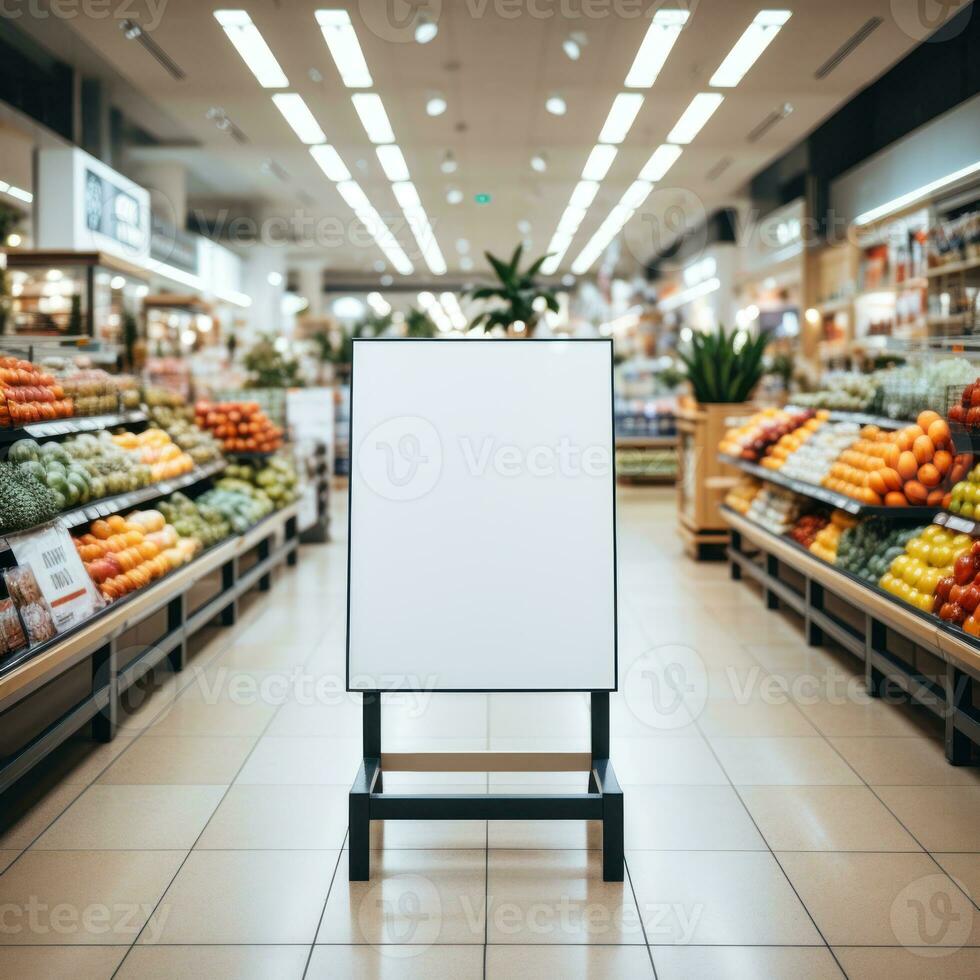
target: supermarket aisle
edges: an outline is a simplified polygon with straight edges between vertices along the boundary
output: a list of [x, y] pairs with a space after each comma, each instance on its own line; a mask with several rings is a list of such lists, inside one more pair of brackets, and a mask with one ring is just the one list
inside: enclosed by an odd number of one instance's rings
[[[939, 727], [921, 710], [866, 702], [856, 663], [846, 655], [805, 648], [798, 624], [766, 609], [749, 584], [730, 582], [724, 565], [695, 565], [683, 559], [674, 532], [674, 499], [668, 491], [632, 490], [620, 496], [621, 694], [614, 698], [614, 762], [626, 789], [628, 882], [602, 883], [596, 828], [587, 825], [499, 823], [397, 824], [378, 831], [374, 881], [348, 885], [345, 860], [346, 796], [359, 752], [359, 706], [343, 693], [345, 543], [304, 549], [298, 568], [281, 571], [270, 594], [254, 599], [234, 630], [215, 631], [183, 676], [158, 679], [155, 695], [129, 713], [121, 736], [109, 747], [77, 743], [59, 754], [0, 838], [0, 966], [2, 976], [151, 977], [529, 976], [658, 977], [662, 980], [740, 977], [975, 978], [980, 969], [980, 774], [945, 764]], [[579, 696], [430, 696], [416, 689], [384, 708], [386, 748], [587, 748], [587, 702]], [[579, 777], [563, 775], [546, 780], [557, 790]], [[464, 784], [472, 793], [486, 790], [487, 776]]]

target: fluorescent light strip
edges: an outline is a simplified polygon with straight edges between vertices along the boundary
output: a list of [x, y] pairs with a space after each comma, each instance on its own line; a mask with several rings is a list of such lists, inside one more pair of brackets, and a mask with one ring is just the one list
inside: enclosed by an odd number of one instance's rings
[[246, 64], [263, 88], [286, 88], [289, 83], [286, 76], [271, 50], [245, 10], [238, 9], [214, 10], [214, 16]]
[[690, 144], [716, 110], [725, 97], [718, 93], [699, 93], [692, 100], [668, 135], [667, 141], [676, 144]]
[[709, 84], [716, 87], [736, 87], [775, 37], [792, 14], [787, 10], [764, 10], [759, 12], [753, 21], [746, 29], [711, 78]]
[[653, 184], [651, 182], [641, 179], [634, 181], [623, 195], [618, 206], [620, 205], [633, 211], [639, 208], [646, 200], [653, 188]]
[[372, 143], [379, 144], [393, 143], [395, 138], [381, 98], [375, 93], [359, 93], [351, 96], [353, 105], [368, 136]]
[[143, 260], [143, 264], [149, 271], [187, 287], [204, 292], [204, 284], [202, 279], [198, 276], [149, 257]]
[[591, 204], [595, 198], [599, 188], [599, 184], [595, 181], [581, 180], [574, 189], [570, 198], [569, 207], [587, 209]]
[[411, 180], [408, 168], [400, 147], [396, 144], [377, 145], [376, 153], [388, 179], [393, 182], [406, 181]]
[[585, 208], [575, 208], [568, 206], [563, 213], [557, 228], [557, 233], [572, 235], [576, 232], [587, 212]]
[[460, 306], [457, 298], [455, 294], [450, 292], [442, 292], [439, 298], [440, 304], [447, 314], [452, 322], [453, 327], [459, 330], [465, 330], [468, 324], [467, 319]]
[[659, 302], [658, 307], [663, 312], [668, 312], [686, 304], [699, 297], [709, 294], [720, 289], [720, 279], [712, 278], [674, 294]]
[[371, 76], [348, 12], [341, 9], [322, 9], [315, 12], [316, 19], [319, 24], [330, 53], [337, 67], [344, 85], [349, 88], [369, 88], [373, 83]]
[[656, 11], [624, 83], [627, 88], [649, 88], [654, 84], [672, 48], [689, 17], [688, 11], [682, 10], [665, 9]]
[[243, 308], [247, 308], [251, 306], [253, 301], [249, 295], [239, 291], [229, 290], [224, 290], [220, 291], [216, 290], [215, 295], [217, 298], [224, 301]]
[[336, 183], [351, 180], [351, 174], [334, 147], [328, 144], [310, 146], [310, 152], [314, 159], [328, 179]]
[[[603, 145], [621, 142], [627, 134], [643, 102], [644, 96], [639, 93], [620, 93], [615, 99], [599, 137], [582, 174], [583, 179], [576, 187], [548, 247], [546, 259], [541, 268], [545, 275], [554, 274], [558, 269], [588, 208], [598, 192], [598, 181], [604, 178], [613, 159], [612, 148], [600, 149]], [[653, 85], [689, 16], [688, 10], [662, 9], [655, 13], [624, 83], [626, 88], [648, 88]], [[680, 154], [680, 147], [667, 149], [665, 145], [655, 151], [640, 174], [640, 181], [649, 182], [660, 178], [651, 175], [659, 171], [662, 177]], [[609, 154], [609, 159], [599, 177], [601, 154]], [[580, 264], [590, 248], [588, 244], [577, 260]], [[636, 181], [630, 190], [638, 194]]]
[[14, 185], [5, 184], [4, 182], [0, 182], [3, 186], [0, 189], [4, 193], [13, 198], [28, 204], [32, 203], [34, 197], [32, 193]]
[[639, 93], [631, 92], [618, 94], [615, 98], [598, 138], [598, 143], [608, 143], [617, 144], [622, 142], [628, 133], [644, 101], [644, 96]]
[[864, 225], [925, 200], [932, 194], [945, 187], [971, 176], [980, 171], [980, 160], [945, 176], [937, 179], [858, 215], [853, 222], [858, 225]]
[[379, 248], [401, 275], [409, 275], [414, 271], [414, 267], [388, 227], [374, 208], [357, 182], [352, 180], [337, 182], [338, 192], [365, 227]]
[[[381, 98], [377, 93], [357, 93], [351, 96], [352, 102], [369, 139], [376, 145], [376, 153], [388, 179], [392, 182], [392, 189], [419, 246], [423, 258], [432, 275], [443, 275], [447, 270], [447, 265], [434, 235], [431, 224], [421, 203], [402, 152], [395, 142], [395, 137]], [[321, 10], [316, 14], [322, 28], [326, 16], [336, 14], [339, 20], [349, 22], [347, 12]], [[366, 62], [363, 70], [367, 72]]]
[[604, 144], [597, 144], [590, 153], [581, 175], [583, 180], [600, 181], [605, 177], [618, 152], [618, 147]]
[[657, 147], [644, 166], [639, 175], [640, 179], [656, 182], [663, 178], [682, 153], [682, 147], [666, 143]]
[[436, 241], [428, 218], [422, 205], [416, 187], [409, 181], [392, 183], [392, 189], [418, 244], [427, 265], [434, 275], [443, 275], [447, 269], [444, 258]]
[[326, 137], [309, 108], [301, 96], [296, 93], [283, 93], [272, 96], [273, 101], [287, 122], [301, 141], [308, 145], [326, 142]]
[[638, 178], [624, 193], [619, 201], [586, 244], [573, 263], [572, 270], [574, 274], [582, 274], [592, 266], [612, 240], [621, 230], [644, 202], [653, 188], [653, 184]]

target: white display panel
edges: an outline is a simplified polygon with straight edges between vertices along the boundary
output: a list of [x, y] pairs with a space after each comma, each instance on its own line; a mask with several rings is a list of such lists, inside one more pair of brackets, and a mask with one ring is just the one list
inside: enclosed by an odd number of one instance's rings
[[393, 690], [411, 686], [440, 691], [613, 690], [616, 686], [615, 508], [611, 342], [607, 340], [355, 340], [352, 377], [348, 627], [348, 689]]

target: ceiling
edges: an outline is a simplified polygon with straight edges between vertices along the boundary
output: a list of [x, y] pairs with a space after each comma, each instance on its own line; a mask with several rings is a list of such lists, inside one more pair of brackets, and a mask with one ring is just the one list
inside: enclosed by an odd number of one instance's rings
[[[530, 250], [544, 252], [646, 30], [645, 3], [634, 0], [429, 0], [440, 31], [426, 46], [403, 38], [381, 13], [405, 5], [402, 0], [364, 0], [333, 4], [303, 0], [243, 0], [246, 8], [290, 80], [289, 90], [299, 92], [373, 204], [393, 228], [416, 268], [415, 280], [431, 278], [401, 217], [391, 190], [355, 112], [314, 18], [316, 8], [343, 5], [349, 10], [362, 50], [453, 279], [469, 275], [461, 266], [456, 240], [467, 239], [477, 273], [483, 269], [482, 249], [507, 254], [522, 237], [517, 222], [530, 222]], [[116, 19], [78, 18], [68, 22], [73, 44], [90, 60], [96, 51], [110, 80], [111, 100], [164, 145], [134, 150], [129, 164], [179, 160], [189, 168], [189, 204], [212, 214], [222, 207], [256, 216], [307, 217], [306, 233], [321, 219], [333, 219], [330, 237], [295, 251], [316, 258], [335, 276], [377, 274], [383, 256], [376, 246], [349, 231], [354, 215], [309, 155], [232, 46], [212, 14], [218, 4], [189, 0], [168, 0], [151, 37], [187, 74], [181, 82], [171, 77], [140, 44], [125, 38]], [[797, 0], [779, 5], [794, 12], [781, 32], [689, 146], [626, 229], [621, 261], [626, 269], [648, 258], [679, 225], [741, 196], [747, 180], [915, 46], [920, 39], [890, 13], [898, 0]], [[690, 16], [558, 270], [564, 273], [697, 92], [708, 90], [708, 79], [763, 5], [760, 0], [693, 0]], [[871, 16], [882, 16], [884, 23], [826, 78], [815, 80], [814, 71]], [[249, 141], [239, 145], [206, 118], [210, 107], [221, 107]], [[746, 135], [784, 101], [795, 110], [754, 143]], [[587, 38], [581, 58], [573, 63], [561, 48], [570, 31], [583, 31]], [[425, 101], [435, 92], [445, 95], [449, 109], [437, 118], [426, 116]], [[548, 114], [543, 103], [552, 93], [560, 93], [569, 108], [561, 118]], [[446, 150], [454, 152], [460, 167], [451, 177], [439, 171]], [[532, 171], [529, 157], [543, 150], [549, 162], [545, 174]], [[463, 191], [463, 203], [451, 206], [445, 198], [449, 187]], [[732, 161], [715, 180], [708, 175], [726, 156]], [[29, 28], [44, 42], [45, 26], [39, 21]], [[129, 16], [145, 13], [151, 6], [137, 2]], [[476, 204], [477, 193], [491, 194], [490, 204]], [[283, 175], [269, 173], [271, 160]]]

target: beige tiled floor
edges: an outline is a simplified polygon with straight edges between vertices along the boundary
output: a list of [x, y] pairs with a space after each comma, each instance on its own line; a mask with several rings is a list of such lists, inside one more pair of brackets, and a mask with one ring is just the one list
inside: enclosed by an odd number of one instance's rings
[[[278, 573], [272, 593], [251, 598], [236, 628], [212, 631], [183, 675], [159, 678], [149, 699], [135, 698], [116, 741], [106, 746], [75, 739], [6, 799], [0, 838], [0, 977], [34, 978], [426, 978], [657, 977], [661, 980], [823, 980], [844, 975], [859, 980], [976, 980], [980, 969], [980, 775], [945, 764], [940, 726], [922, 710], [867, 701], [860, 664], [839, 650], [806, 648], [793, 615], [767, 611], [751, 584], [731, 582], [724, 564], [694, 564], [680, 557], [670, 491], [630, 490], [620, 497], [620, 692], [611, 703], [612, 755], [626, 795], [627, 882], [601, 881], [601, 828], [595, 823], [395, 822], [372, 827], [373, 878], [368, 883], [347, 883], [347, 794], [360, 749], [358, 702], [344, 693], [344, 520], [335, 520], [336, 543], [304, 549], [299, 568]], [[418, 694], [393, 700], [384, 709], [385, 745], [401, 748], [587, 748], [588, 707], [583, 696], [458, 695], [430, 698]], [[449, 792], [566, 792], [582, 781], [575, 774], [388, 775], [387, 790]], [[653, 703], [648, 672], [685, 664], [683, 704]]]

